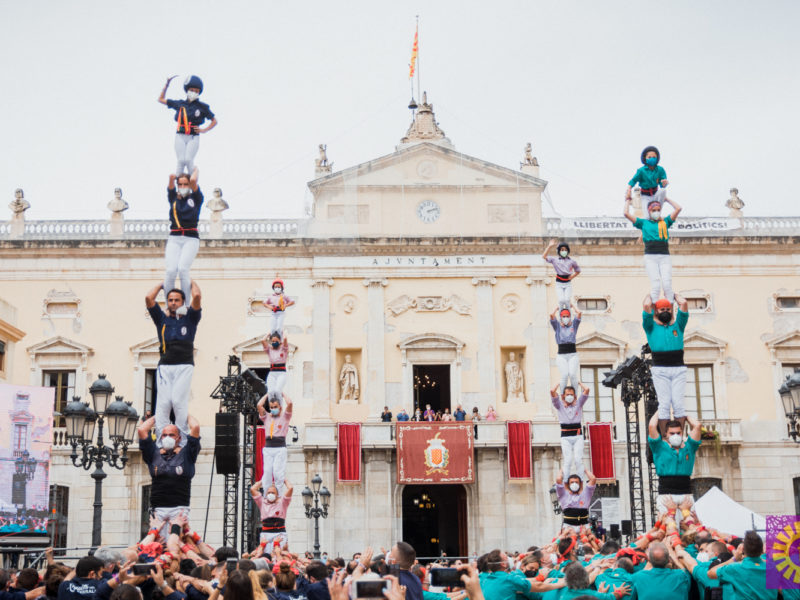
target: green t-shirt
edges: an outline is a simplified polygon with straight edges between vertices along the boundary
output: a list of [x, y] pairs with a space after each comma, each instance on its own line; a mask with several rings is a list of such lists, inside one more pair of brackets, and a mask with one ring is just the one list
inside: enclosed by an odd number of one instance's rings
[[656, 352], [664, 352], [680, 350], [684, 350], [684, 332], [688, 322], [689, 313], [678, 310], [677, 315], [674, 322], [668, 325], [655, 324], [653, 312], [642, 311], [642, 326], [645, 332], [651, 351]]
[[636, 573], [632, 576], [632, 589], [630, 600], [687, 600], [691, 584], [690, 574], [681, 569], [654, 568]]
[[438, 592], [432, 592], [427, 590], [423, 590], [423, 600], [450, 600], [446, 593]]
[[777, 590], [766, 589], [766, 563], [763, 557], [753, 558], [745, 556], [741, 562], [728, 564], [717, 568], [716, 573], [721, 583], [727, 583], [731, 585], [737, 599], [744, 598], [755, 600], [776, 600], [778, 596]]
[[566, 588], [562, 588], [556, 591], [559, 593], [556, 595], [557, 600], [571, 600], [583, 596], [591, 596], [603, 600], [616, 600], [615, 596], [610, 593], [601, 593], [595, 590], [589, 589], [577, 590], [573, 590]]
[[634, 574], [629, 573], [624, 569], [616, 568], [614, 569], [609, 569], [598, 575], [595, 581], [595, 586], [599, 588], [601, 583], [607, 583], [609, 586], [609, 591], [613, 592], [614, 586], [617, 586], [625, 584], [632, 585], [632, 578]]
[[517, 600], [517, 593], [527, 592], [531, 590], [531, 584], [525, 576], [519, 571], [510, 573], [504, 572], [480, 573], [480, 580], [481, 588], [485, 598], [495, 600]]
[[651, 189], [657, 187], [663, 179], [667, 179], [665, 169], [657, 164], [654, 168], [650, 168], [648, 165], [644, 165], [638, 169], [628, 184], [632, 187], [638, 182], [642, 189]]
[[[711, 561], [698, 563], [692, 571], [692, 576], [697, 583], [700, 599], [705, 598], [705, 589], [709, 587], [719, 587], [720, 583], [718, 579], [712, 579], [708, 576], [708, 572]], [[733, 600], [730, 596], [731, 591], [729, 586], [723, 586], [723, 600]]]
[[[654, 221], [648, 218], [648, 219], [637, 218], [632, 225], [636, 228], [642, 230], [642, 238], [643, 242], [667, 241], [669, 238], [668, 230], [666, 240], [660, 240], [658, 228], [658, 221]], [[667, 230], [675, 223], [671, 215], [668, 215], [663, 219], [667, 226]]]
[[696, 453], [701, 444], [701, 441], [696, 441], [690, 437], [686, 440], [685, 445], [677, 451], [670, 446], [665, 440], [658, 438], [650, 438], [648, 435], [648, 444], [651, 450], [657, 474], [660, 476], [692, 476]]

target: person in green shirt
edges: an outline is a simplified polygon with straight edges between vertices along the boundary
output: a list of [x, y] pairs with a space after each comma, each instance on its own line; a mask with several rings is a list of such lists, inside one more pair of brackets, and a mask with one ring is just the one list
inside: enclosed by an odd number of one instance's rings
[[[734, 600], [731, 586], [721, 586], [719, 580], [709, 578], [708, 573], [709, 569], [724, 561], [718, 561], [715, 556], [713, 561], [701, 561], [697, 560], [685, 549], [679, 545], [674, 548], [678, 559], [690, 574], [697, 584], [700, 599], [705, 598], [705, 589], [711, 587], [723, 587], [723, 600]], [[727, 548], [722, 544], [724, 551], [723, 557], [725, 561], [733, 555], [727, 552]]]
[[708, 571], [708, 577], [731, 585], [737, 598], [746, 598], [750, 600], [778, 600], [778, 590], [766, 589], [766, 562], [763, 557], [764, 547], [762, 538], [754, 531], [747, 531], [743, 543], [737, 548], [732, 559], [713, 568]]
[[496, 549], [486, 554], [486, 564], [488, 571], [480, 574], [480, 584], [485, 598], [493, 600], [517, 600], [520, 594], [531, 592], [541, 593], [564, 587], [563, 579], [558, 582], [546, 581], [542, 582], [527, 578], [520, 571], [508, 572], [509, 564], [508, 557], [505, 552]]
[[591, 589], [592, 584], [589, 573], [580, 563], [572, 562], [565, 570], [564, 580], [566, 584], [566, 588], [561, 590], [558, 594], [558, 600], [571, 600], [583, 596], [589, 596], [605, 600], [617, 600], [630, 593], [630, 587], [625, 583], [617, 585], [613, 588], [613, 592], [610, 592], [611, 588], [606, 584], [599, 585], [597, 590]]
[[633, 582], [631, 600], [688, 600], [691, 583], [691, 579], [688, 573], [681, 568], [670, 568], [670, 556], [666, 546], [659, 542], [649, 544], [648, 553], [648, 560], [651, 567], [635, 573], [632, 577]]
[[660, 161], [660, 151], [654, 146], [648, 146], [642, 152], [640, 158], [643, 166], [639, 168], [629, 182], [626, 192], [626, 199], [630, 199], [633, 187], [637, 184], [640, 186], [642, 195], [653, 199], [662, 203], [666, 195], [666, 188], [669, 184], [664, 168], [658, 164]]

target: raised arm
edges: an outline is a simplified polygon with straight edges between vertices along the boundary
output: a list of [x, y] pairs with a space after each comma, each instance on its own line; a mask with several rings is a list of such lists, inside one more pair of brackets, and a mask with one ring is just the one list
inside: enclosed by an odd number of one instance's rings
[[193, 278], [191, 284], [191, 292], [192, 296], [191, 303], [191, 307], [195, 310], [201, 310], [201, 292], [199, 287]]
[[558, 485], [563, 485], [563, 470], [562, 470], [558, 473], [555, 484], [556, 483]]
[[636, 217], [630, 213], [630, 208], [632, 203], [632, 199], [630, 194], [631, 190], [631, 186], [628, 186], [628, 192], [627, 190], [625, 205], [623, 214], [630, 222], [635, 223]]
[[558, 409], [560, 407], [559, 384], [557, 384], [550, 390], [551, 397], [551, 401], [554, 407]]
[[688, 312], [688, 301], [683, 297], [677, 294], [674, 294], [674, 298], [678, 305], [680, 311], [684, 312]]
[[167, 104], [166, 97], [166, 93], [172, 79], [176, 78], [176, 74], [167, 78], [166, 82], [157, 100], [157, 101], [165, 105]]
[[648, 434], [651, 439], [659, 439], [660, 437], [658, 426], [658, 412], [655, 412], [651, 418], [648, 424]]
[[651, 313], [653, 313], [653, 303], [650, 294], [646, 295], [643, 301], [643, 308], [644, 312]]
[[282, 396], [284, 400], [286, 403], [286, 409], [285, 409], [287, 413], [292, 413], [293, 403], [291, 399], [289, 397], [285, 392], [282, 392]]
[[255, 497], [259, 495], [260, 495], [260, 490], [262, 486], [262, 481], [258, 480], [251, 486], [250, 491], [251, 497]]
[[665, 199], [665, 202], [667, 202], [672, 205], [673, 209], [674, 208], [673, 212], [670, 216], [674, 222], [677, 218], [682, 209], [682, 207], [671, 199]]
[[156, 303], [155, 299], [163, 286], [163, 282], [161, 282], [157, 285], [146, 294], [145, 301], [147, 309], [154, 307]]
[[189, 428], [189, 435], [196, 438], [200, 438], [200, 425], [198, 420], [194, 416], [190, 414], [187, 420]]
[[267, 395], [266, 394], [261, 397], [257, 404], [257, 409], [260, 417], [264, 417], [266, 414], [265, 404], [267, 399]]
[[542, 258], [546, 261], [548, 254], [553, 247], [557, 245], [557, 240], [555, 239], [551, 239], [548, 244], [545, 248], [542, 254]]
[[287, 479], [284, 479], [284, 485], [286, 486], [286, 490], [284, 494], [285, 498], [291, 498], [293, 493], [293, 487]]
[[140, 440], [146, 439], [154, 425], [155, 421], [155, 416], [152, 416], [140, 424], [137, 429], [138, 433], [138, 436]]
[[577, 306], [577, 305], [572, 302], [571, 303], [571, 311], [575, 318], [580, 319], [582, 318], [582, 313]]
[[169, 176], [168, 183], [168, 189], [172, 190], [176, 189], [176, 183], [177, 175], [173, 173], [172, 172]]
[[193, 191], [197, 191], [198, 187], [199, 171], [198, 167], [195, 167], [190, 177], [189, 186]]
[[587, 476], [588, 480], [587, 482], [589, 486], [595, 486], [596, 484], [596, 477], [592, 472], [587, 469], [584, 469], [585, 475]]
[[701, 438], [701, 433], [702, 427], [700, 422], [687, 414], [686, 419], [689, 424], [690, 428], [688, 435], [692, 439], [697, 442], [699, 442]]

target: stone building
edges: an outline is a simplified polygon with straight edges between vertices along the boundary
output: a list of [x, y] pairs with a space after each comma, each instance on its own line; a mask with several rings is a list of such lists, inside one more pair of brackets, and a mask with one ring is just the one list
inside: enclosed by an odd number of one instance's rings
[[[521, 549], [550, 537], [558, 522], [547, 495], [559, 468], [559, 433], [548, 390], [556, 382], [555, 345], [547, 317], [556, 305], [552, 271], [539, 257], [549, 238], [567, 239], [584, 272], [574, 282], [574, 296], [584, 314], [578, 342], [583, 379], [592, 389], [586, 420], [616, 423], [616, 481], [603, 486], [603, 495], [619, 497], [623, 516], [628, 510], [624, 415], [617, 392], [600, 386], [604, 371], [640, 349], [645, 340], [641, 327], [641, 302], [648, 289], [637, 232], [621, 217], [543, 218], [540, 166], [529, 150], [518, 170], [459, 153], [436, 123], [432, 106], [424, 101], [396, 151], [334, 173], [325, 155], [318, 160], [310, 216], [298, 220], [223, 220], [224, 200], [216, 189], [210, 219], [201, 223], [201, 248], [192, 273], [202, 288], [204, 315], [198, 329], [191, 410], [202, 422], [203, 449], [193, 487], [192, 522], [200, 530], [209, 504], [208, 537], [213, 545], [221, 540], [222, 478], [211, 473], [216, 402], [208, 398], [232, 353], [262, 371], [266, 362], [258, 339], [267, 332], [269, 316], [260, 304], [276, 275], [286, 281], [286, 293], [297, 300], [285, 320], [291, 346], [287, 392], [294, 400], [299, 441], [290, 446], [288, 477], [298, 491], [318, 472], [332, 492], [331, 516], [322, 522], [321, 546], [331, 554], [349, 554], [369, 543], [386, 546], [402, 537], [459, 555], [495, 548]], [[685, 214], [673, 229], [674, 288], [690, 300], [690, 318], [686, 338], [688, 408], [720, 434], [720, 443], [702, 446], [695, 471], [699, 490], [715, 483], [736, 500], [761, 513], [800, 512], [800, 448], [789, 440], [777, 390], [785, 374], [800, 366], [800, 265], [796, 249], [800, 218], [713, 217]], [[152, 407], [158, 351], [154, 328], [144, 308], [143, 296], [162, 276], [167, 221], [126, 221], [118, 210], [111, 220], [64, 222], [26, 221], [22, 211], [0, 227], [0, 283], [3, 297], [17, 308], [16, 323], [27, 335], [0, 326], [0, 342], [6, 342], [7, 382], [57, 386], [56, 411], [75, 393], [88, 399], [88, 386], [102, 372], [141, 413]], [[475, 484], [424, 488], [398, 485], [394, 429], [378, 419], [384, 406], [410, 411], [420, 400], [442, 408], [496, 408], [501, 420], [477, 425]], [[92, 494], [91, 479], [69, 462], [62, 421], [57, 416], [51, 480], [57, 511], [67, 526], [62, 541], [69, 546], [89, 544]], [[104, 543], [130, 543], [140, 535], [149, 477], [135, 449], [130, 466], [105, 480]], [[526, 482], [509, 482], [505, 422], [508, 418], [532, 422], [533, 478]], [[337, 422], [362, 422], [362, 482], [355, 484], [336, 482]], [[288, 512], [293, 548], [309, 547], [314, 536], [298, 496]], [[347, 355], [358, 371], [359, 395], [341, 400], [339, 376]], [[523, 392], [509, 396], [503, 370], [512, 352], [523, 376]], [[422, 533], [411, 515], [421, 499], [439, 506], [437, 516]], [[439, 385], [435, 393], [414, 383], [426, 376]]]

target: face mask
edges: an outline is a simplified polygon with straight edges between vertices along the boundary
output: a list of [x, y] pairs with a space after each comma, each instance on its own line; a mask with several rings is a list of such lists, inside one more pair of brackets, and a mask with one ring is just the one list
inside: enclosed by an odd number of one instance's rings
[[191, 188], [187, 187], [179, 187], [177, 191], [180, 196], [184, 197], [188, 196], [191, 192]]
[[649, 166], [654, 166], [657, 164], [658, 160], [656, 157], [648, 157], [650, 158], [646, 158], [646, 164]]
[[575, 400], [575, 396], [571, 394], [567, 394], [569, 395], [565, 395], [564, 400], [567, 404], [571, 404]]
[[282, 292], [282, 288], [278, 286], [277, 286], [273, 288], [274, 293], [279, 294], [283, 293]]
[[567, 325], [570, 323], [570, 317], [568, 317], [564, 316], [566, 317], [561, 317], [561, 320], [562, 324], [566, 326]]
[[272, 341], [274, 342], [271, 342], [271, 346], [276, 349], [280, 346], [280, 342], [276, 341]]
[[702, 552], [697, 554], [696, 558], [697, 562], [708, 562], [710, 559], [708, 553]]
[[552, 553], [551, 552], [550, 557], [551, 564], [556, 565], [558, 564], [558, 556], [556, 553]]
[[267, 501], [271, 503], [276, 501], [276, 495], [273, 493], [268, 493], [266, 497]]
[[174, 438], [170, 437], [166, 437], [162, 438], [162, 446], [165, 450], [169, 451], [174, 449], [176, 445], [176, 441]]
[[650, 212], [650, 219], [654, 221], [659, 221], [661, 218], [661, 214], [660, 210], [658, 211], [654, 211]]
[[672, 317], [672, 316], [670, 312], [659, 312], [657, 315], [657, 319], [661, 322], [665, 324], [667, 324], [671, 321]]
[[682, 436], [679, 434], [671, 434], [668, 439], [671, 446], [675, 448], [681, 447], [680, 446], [682, 442]]
[[186, 95], [189, 102], [193, 102], [194, 101], [199, 97], [199, 93], [194, 91], [187, 91]]
[[273, 416], [278, 416], [280, 413], [280, 408], [272, 408], [271, 407], [270, 412]]
[[577, 482], [573, 482], [569, 484], [569, 487], [572, 492], [578, 492], [578, 491], [580, 488], [580, 484], [576, 483]]
[[568, 256], [569, 252], [566, 250], [562, 250], [559, 252], [560, 256], [565, 258]]

